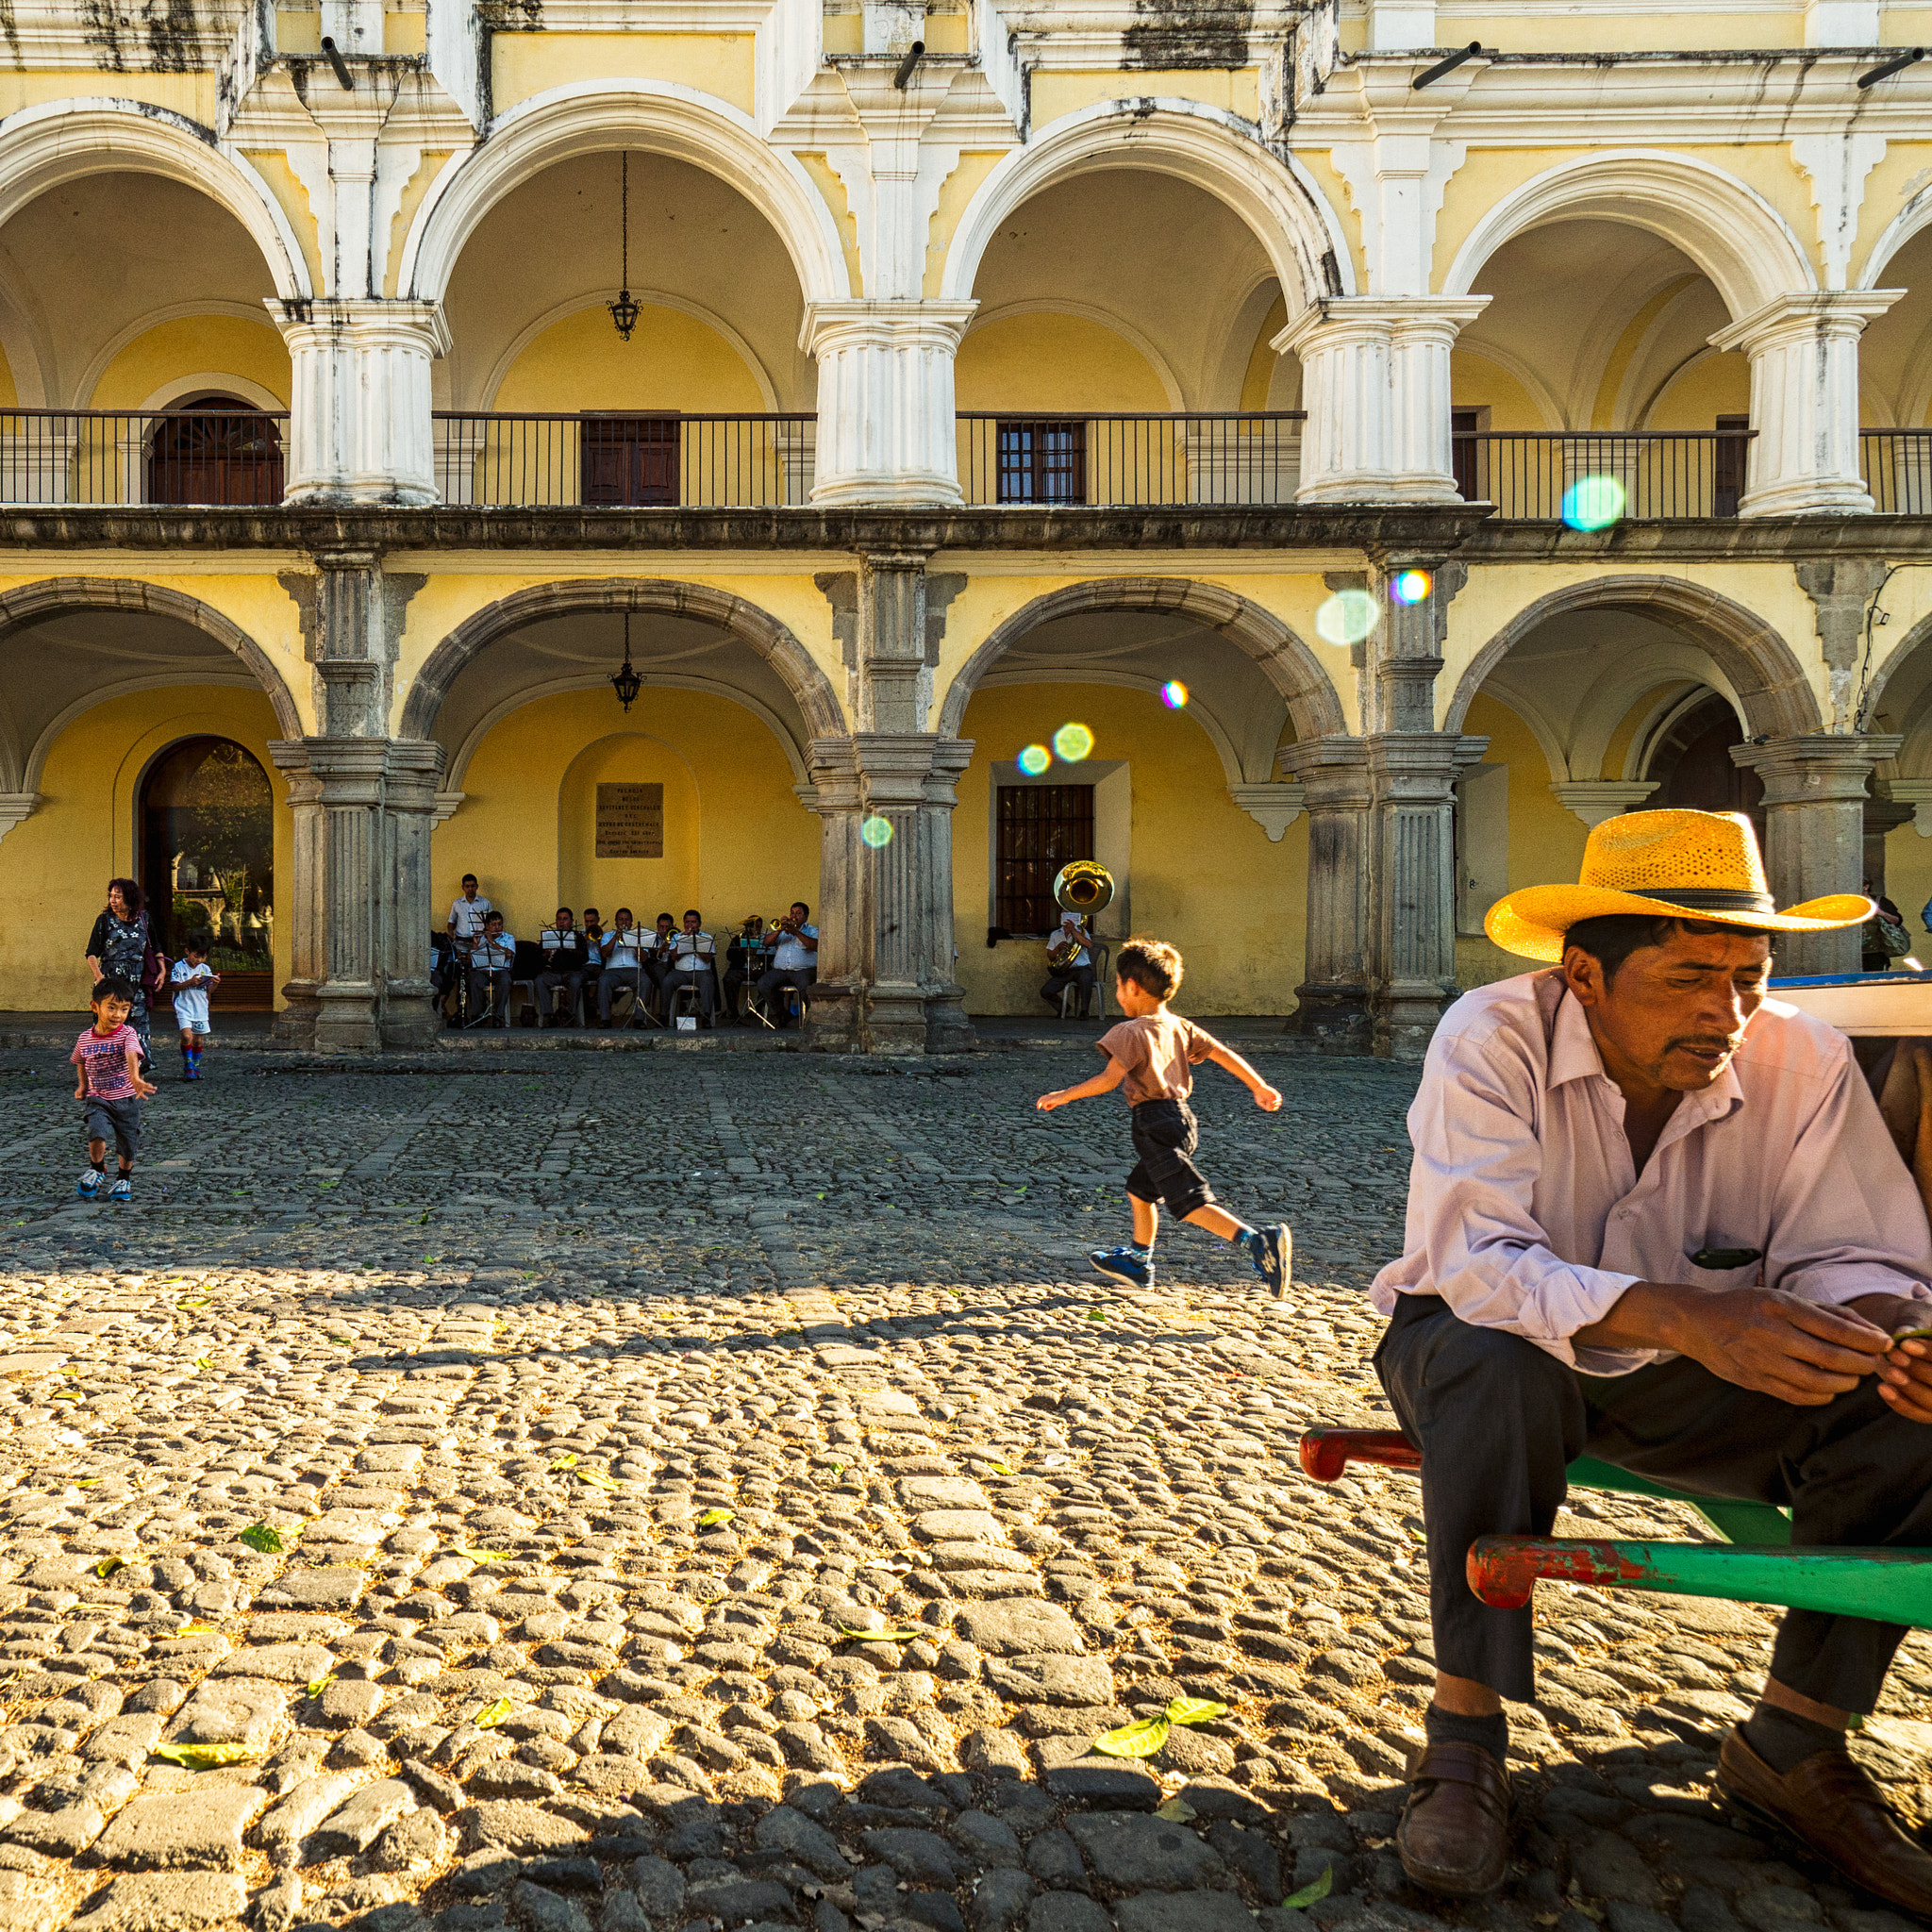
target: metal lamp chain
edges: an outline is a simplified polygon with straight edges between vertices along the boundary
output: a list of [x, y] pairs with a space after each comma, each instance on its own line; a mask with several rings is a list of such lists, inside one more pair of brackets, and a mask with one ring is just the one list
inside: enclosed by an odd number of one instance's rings
[[628, 227], [627, 170], [628, 155], [626, 149], [621, 156], [621, 233], [622, 284], [619, 297], [608, 306], [621, 340], [629, 341], [639, 317], [639, 305], [632, 299], [628, 287]]

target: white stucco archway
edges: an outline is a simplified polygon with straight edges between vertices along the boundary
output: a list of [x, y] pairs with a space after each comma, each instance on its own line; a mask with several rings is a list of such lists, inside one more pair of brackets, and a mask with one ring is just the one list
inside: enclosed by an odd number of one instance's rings
[[1448, 271], [1441, 292], [1452, 296], [1471, 293], [1486, 263], [1506, 242], [1534, 228], [1567, 220], [1594, 219], [1632, 225], [1671, 242], [1700, 268], [1717, 289], [1733, 320], [1740, 320], [1783, 295], [1815, 291], [1818, 285], [1810, 261], [1792, 230], [1768, 201], [1737, 178], [1701, 161], [1659, 151], [1634, 149], [1599, 154], [1549, 168], [1498, 201], [1465, 239]]
[[1305, 169], [1291, 158], [1284, 159], [1257, 142], [1252, 125], [1221, 109], [1180, 99], [1153, 98], [1100, 103], [1055, 122], [1024, 147], [1011, 151], [992, 169], [966, 207], [948, 250], [941, 295], [949, 300], [971, 300], [983, 256], [1002, 224], [1022, 205], [1046, 188], [1083, 173], [1124, 169], [1159, 172], [1191, 183], [1223, 202], [1247, 225], [1265, 249], [1284, 293], [1291, 321], [1316, 299], [1356, 293], [1352, 264], [1342, 225]]
[[486, 141], [439, 175], [411, 224], [399, 263], [399, 286], [421, 300], [441, 300], [465, 243], [482, 220], [506, 195], [553, 166], [582, 155], [628, 149], [656, 154], [703, 169], [741, 192], [770, 224], [789, 254], [807, 302], [845, 299], [854, 292], [832, 213], [797, 159], [762, 141], [751, 120], [727, 103], [681, 85], [640, 77], [573, 83], [532, 95], [491, 123]]

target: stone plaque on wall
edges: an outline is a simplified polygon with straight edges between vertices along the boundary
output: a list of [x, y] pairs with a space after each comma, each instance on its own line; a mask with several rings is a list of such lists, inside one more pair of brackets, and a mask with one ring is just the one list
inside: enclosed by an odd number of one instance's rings
[[595, 856], [599, 858], [663, 858], [663, 788], [661, 783], [597, 783], [596, 790]]

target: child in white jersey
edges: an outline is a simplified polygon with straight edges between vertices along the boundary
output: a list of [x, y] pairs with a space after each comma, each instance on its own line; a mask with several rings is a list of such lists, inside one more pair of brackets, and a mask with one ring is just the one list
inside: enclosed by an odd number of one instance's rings
[[212, 1031], [209, 1016], [209, 993], [221, 981], [207, 960], [207, 939], [199, 936], [184, 941], [184, 956], [173, 966], [170, 980], [186, 1082], [200, 1079], [200, 1057]]

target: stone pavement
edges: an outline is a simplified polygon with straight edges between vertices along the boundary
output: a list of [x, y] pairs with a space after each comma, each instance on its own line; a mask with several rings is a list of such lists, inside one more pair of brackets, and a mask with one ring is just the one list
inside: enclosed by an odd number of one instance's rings
[[[163, 1085], [131, 1208], [80, 1206], [70, 1077], [54, 1054], [0, 1055], [0, 1930], [356, 1927], [361, 1932], [647, 1932], [698, 1926], [932, 1927], [1002, 1932], [1231, 1932], [1454, 1925], [1614, 1932], [1886, 1932], [1904, 1924], [1711, 1803], [1714, 1745], [1762, 1678], [1770, 1624], [1742, 1607], [1545, 1589], [1540, 1603], [1543, 1701], [1512, 1711], [1522, 1816], [1507, 1890], [1474, 1907], [1444, 1907], [1405, 1887], [1390, 1837], [1431, 1667], [1413, 1485], [1372, 1473], [1323, 1489], [1300, 1476], [1293, 1444], [1309, 1420], [1382, 1422], [1362, 1282], [1399, 1236], [1408, 1069], [1277, 1054], [1264, 1061], [1289, 1097], [1272, 1119], [1210, 1070], [1200, 1094], [1208, 1168], [1231, 1207], [1292, 1219], [1301, 1280], [1288, 1304], [1266, 1301], [1227, 1251], [1191, 1231], [1165, 1241], [1157, 1291], [1124, 1295], [1084, 1270], [1082, 1251], [1124, 1229], [1124, 1126], [1117, 1102], [1035, 1116], [1032, 1096], [1085, 1071], [1085, 1052], [993, 1053], [908, 1064], [771, 1055], [509, 1054], [334, 1066], [233, 1053], [200, 1088]], [[1861, 1754], [1920, 1819], [1932, 1648], [1913, 1638]], [[1140, 1765], [1092, 1757], [1090, 1740], [1184, 1695], [1227, 1705]], [[1579, 1515], [1638, 1533], [1696, 1534], [1671, 1507], [1578, 1498]]]

